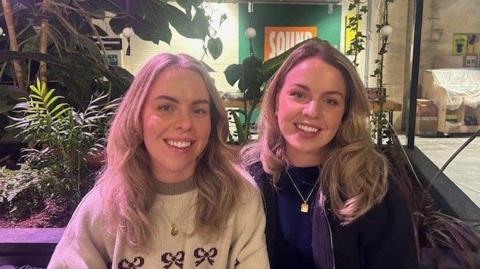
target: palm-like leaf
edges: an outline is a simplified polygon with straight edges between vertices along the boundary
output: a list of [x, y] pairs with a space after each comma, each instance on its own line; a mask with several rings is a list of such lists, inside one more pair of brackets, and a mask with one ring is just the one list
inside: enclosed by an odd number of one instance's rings
[[55, 132], [72, 109], [68, 104], [59, 102], [62, 97], [54, 95], [55, 89], [48, 90], [45, 83], [41, 83], [38, 79], [37, 84], [29, 86], [31, 91], [28, 98], [21, 98], [22, 102], [16, 105], [13, 110], [23, 116], [19, 118], [11, 117], [11, 118], [15, 123], [7, 127], [7, 129], [19, 129], [20, 131], [17, 135], [17, 137], [21, 137], [24, 141], [36, 144], [41, 143], [49, 142], [54, 144], [58, 144], [58, 140], [55, 134]]
[[[28, 98], [23, 98], [21, 103], [15, 106], [14, 111], [21, 117], [11, 117], [14, 123], [6, 128], [11, 129], [15, 129], [19, 130], [18, 136], [22, 138], [27, 143], [35, 145], [39, 145], [52, 151], [61, 159], [75, 162], [79, 160], [85, 161], [88, 155], [102, 150], [101, 142], [105, 136], [106, 131], [108, 127], [109, 120], [113, 115], [119, 103], [119, 99], [109, 100], [109, 95], [105, 94], [92, 98], [84, 111], [76, 111], [68, 104], [60, 101], [63, 97], [55, 95], [55, 90], [48, 90], [45, 84], [38, 81], [36, 85], [30, 87], [31, 91]], [[66, 163], [66, 166], [73, 166], [72, 170], [78, 169], [76, 165]]]

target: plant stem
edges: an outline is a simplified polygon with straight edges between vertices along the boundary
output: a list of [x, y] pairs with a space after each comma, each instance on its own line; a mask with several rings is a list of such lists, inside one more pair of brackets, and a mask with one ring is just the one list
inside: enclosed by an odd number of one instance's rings
[[[50, 4], [50, 0], [43, 0], [41, 8], [42, 17], [41, 22], [39, 46], [39, 52], [42, 54], [46, 54], [48, 42], [47, 37], [48, 27], [49, 29], [48, 21], [46, 18], [46, 13]], [[46, 62], [41, 60], [39, 64], [39, 78], [41, 82], [47, 82], [47, 66]]]
[[[355, 39], [357, 40], [359, 39], [358, 35], [359, 31], [359, 27], [360, 11], [360, 5], [357, 4], [356, 9], [356, 16], [355, 14], [356, 19], [356, 23], [353, 30], [354, 30], [355, 34]], [[356, 66], [358, 65], [357, 60], [358, 55], [360, 51], [357, 46], [357, 48], [354, 51], [354, 58], [353, 62], [355, 65]], [[357, 45], [358, 47], [358, 42]]]
[[244, 106], [244, 110], [245, 124], [244, 128], [245, 132], [245, 138], [247, 140], [243, 142], [245, 142], [249, 140], [250, 138], [250, 133], [248, 119], [249, 118], [247, 108], [247, 100], [245, 92], [244, 95], [243, 100]]
[[[6, 0], [2, 0], [2, 6], [4, 13], [9, 38], [10, 50], [18, 52], [18, 47], [17, 43], [14, 23], [10, 3]], [[23, 90], [25, 89], [24, 78], [23, 70], [19, 60], [13, 60], [13, 65], [17, 81], [18, 87]]]

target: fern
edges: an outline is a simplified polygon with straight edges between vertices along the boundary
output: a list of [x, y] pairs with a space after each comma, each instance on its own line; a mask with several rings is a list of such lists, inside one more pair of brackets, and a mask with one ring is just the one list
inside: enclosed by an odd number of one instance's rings
[[105, 141], [105, 136], [110, 120], [113, 116], [119, 103], [119, 99], [109, 100], [109, 94], [100, 94], [92, 98], [85, 110], [78, 111], [67, 103], [63, 102], [64, 97], [56, 94], [54, 89], [48, 89], [45, 83], [38, 82], [30, 87], [30, 92], [28, 98], [22, 98], [20, 103], [15, 106], [14, 111], [18, 117], [10, 117], [15, 122], [6, 128], [17, 130], [17, 136], [30, 145], [30, 148], [23, 150], [23, 160], [34, 169], [48, 169], [54, 174], [57, 180], [53, 184], [51, 189], [56, 191], [55, 196], [63, 197], [75, 204], [87, 192], [93, 183], [92, 169], [89, 165], [89, 158], [96, 156], [103, 152]]
[[16, 122], [6, 128], [9, 129], [17, 129], [21, 131], [15, 136], [21, 138], [26, 142], [35, 145], [45, 143], [52, 145], [58, 145], [60, 142], [56, 135], [65, 120], [72, 112], [72, 107], [65, 103], [58, 102], [64, 97], [54, 95], [55, 89], [48, 90], [45, 84], [37, 80], [36, 86], [32, 85], [30, 87], [31, 91], [28, 98], [20, 98], [21, 102], [14, 107], [13, 111], [23, 116], [20, 118], [9, 117]]

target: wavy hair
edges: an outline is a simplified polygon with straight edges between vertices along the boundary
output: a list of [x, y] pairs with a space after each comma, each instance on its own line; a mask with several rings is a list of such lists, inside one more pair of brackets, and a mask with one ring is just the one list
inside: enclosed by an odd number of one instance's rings
[[231, 213], [237, 205], [238, 196], [245, 183], [243, 178], [233, 166], [231, 162], [231, 153], [226, 143], [228, 135], [228, 122], [225, 108], [211, 78], [203, 65], [195, 59], [190, 56], [183, 54], [176, 55], [164, 53], [155, 56], [146, 63], [138, 73], [124, 97], [119, 107], [109, 130], [106, 149], [107, 157], [106, 165], [99, 177], [97, 186], [100, 188], [105, 206], [107, 225], [114, 234], [120, 232], [125, 236], [129, 245], [135, 248], [148, 249], [149, 245], [148, 238], [152, 235], [153, 229], [152, 224], [148, 218], [148, 214], [155, 197], [153, 177], [150, 167], [150, 161], [143, 140], [143, 133], [141, 121], [141, 112], [152, 83], [164, 70], [173, 68], [186, 69], [196, 72], [202, 77], [209, 95], [212, 127], [208, 143], [204, 151], [199, 158], [194, 174], [194, 179], [198, 192], [196, 219], [196, 230], [212, 236], [222, 231]]
[[[244, 166], [248, 166], [260, 160], [265, 172], [273, 176], [273, 183], [276, 185], [286, 162], [285, 149], [286, 142], [280, 131], [275, 113], [279, 93], [283, 86], [286, 75], [298, 64], [308, 58], [315, 57], [320, 59], [337, 69], [342, 75], [347, 85], [346, 106], [341, 125], [336, 134], [328, 146], [328, 154], [321, 165], [320, 181], [322, 190], [330, 204], [332, 211], [345, 224], [350, 223], [367, 212], [372, 207], [383, 199], [387, 190], [388, 163], [384, 156], [377, 151], [370, 137], [370, 127], [368, 121], [370, 111], [365, 88], [355, 68], [349, 59], [327, 42], [317, 39], [313, 39], [306, 42], [291, 53], [269, 82], [263, 98], [259, 120], [259, 140], [246, 146], [242, 151], [242, 162]], [[324, 201], [324, 197], [319, 196], [320, 202]]]

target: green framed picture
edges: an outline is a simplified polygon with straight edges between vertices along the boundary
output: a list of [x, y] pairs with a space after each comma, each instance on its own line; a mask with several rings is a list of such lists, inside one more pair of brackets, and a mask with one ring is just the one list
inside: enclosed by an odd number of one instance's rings
[[467, 46], [468, 34], [458, 33], [457, 33], [453, 35], [452, 50], [452, 55], [455, 56], [461, 56], [465, 55], [467, 50]]

